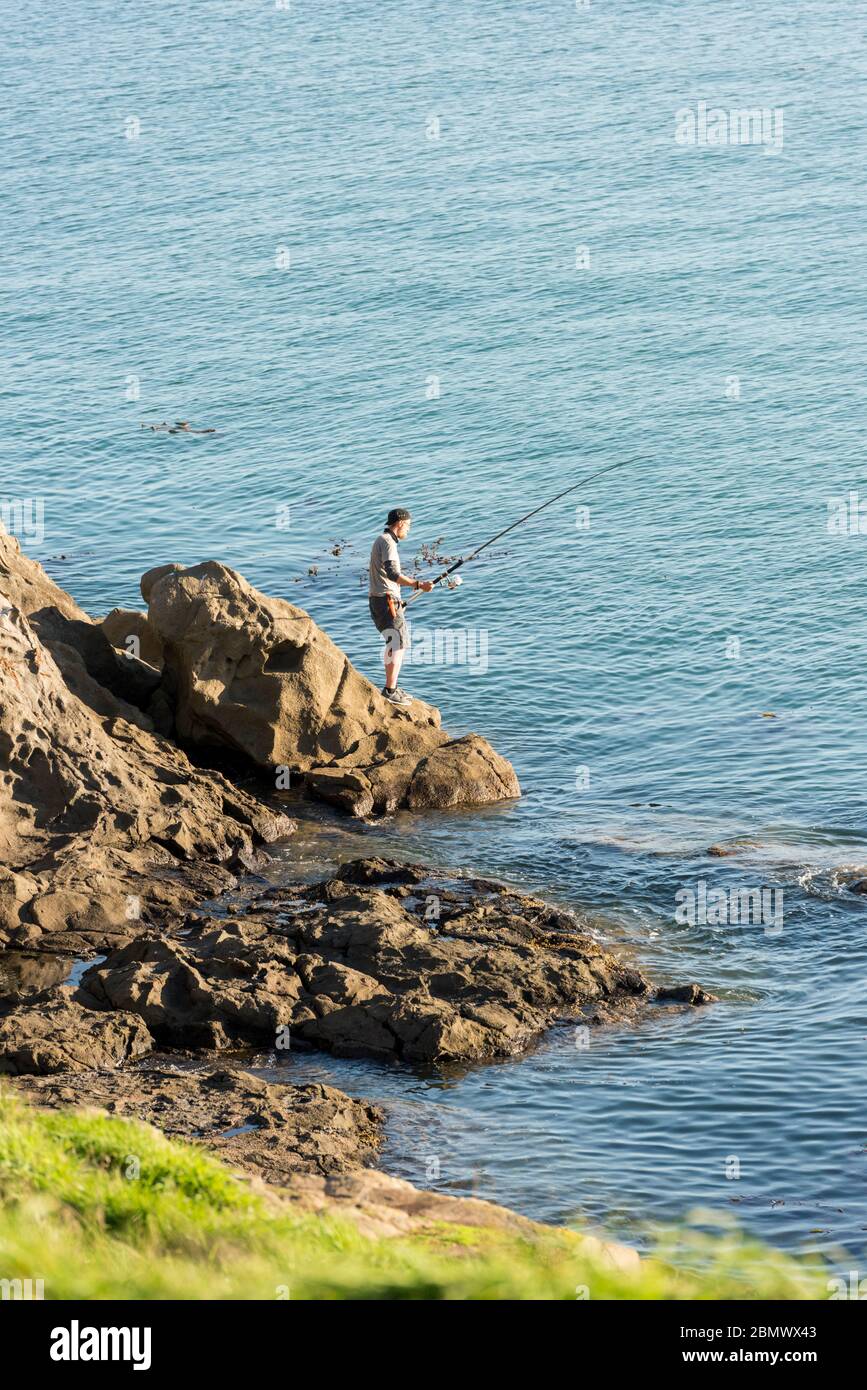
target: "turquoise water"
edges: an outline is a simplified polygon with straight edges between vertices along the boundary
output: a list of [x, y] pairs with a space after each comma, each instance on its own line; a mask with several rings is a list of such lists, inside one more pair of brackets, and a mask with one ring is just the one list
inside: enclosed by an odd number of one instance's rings
[[[710, 1204], [780, 1243], [865, 1250], [865, 909], [836, 871], [867, 862], [862, 596], [867, 536], [828, 533], [829, 502], [863, 488], [862, 422], [867, 376], [863, 168], [867, 98], [863, 9], [852, 3], [596, 3], [423, 0], [273, 5], [246, 0], [128, 6], [84, 0], [0, 14], [8, 77], [0, 101], [7, 151], [1, 176], [3, 498], [41, 501], [45, 533], [22, 537], [26, 548], [93, 613], [137, 603], [137, 577], [153, 563], [221, 558], [264, 589], [302, 604], [372, 677], [380, 660], [360, 575], [386, 508], [408, 504], [417, 518], [407, 557], [424, 541], [458, 554], [586, 471], [632, 460], [513, 535], [453, 593], [435, 593], [412, 609], [417, 624], [485, 644], [485, 661], [410, 665], [402, 684], [440, 706], [449, 730], [479, 729], [515, 763], [526, 794], [520, 803], [468, 814], [397, 818], [376, 832], [397, 852], [509, 877], [576, 905], [660, 978], [696, 978], [723, 998], [714, 1009], [595, 1040], [583, 1055], [557, 1032], [530, 1058], [445, 1083], [381, 1072], [368, 1064], [306, 1063], [394, 1099], [391, 1164], [420, 1181], [433, 1143], [443, 1182], [549, 1217], [580, 1210], [627, 1227]], [[674, 114], [699, 103], [784, 110], [784, 146], [680, 147]], [[784, 932], [676, 922], [677, 891], [709, 886], [784, 888]], [[141, 423], [180, 419], [218, 432], [204, 437], [141, 430]], [[745, 837], [754, 846], [729, 859], [707, 859], [710, 844]]]

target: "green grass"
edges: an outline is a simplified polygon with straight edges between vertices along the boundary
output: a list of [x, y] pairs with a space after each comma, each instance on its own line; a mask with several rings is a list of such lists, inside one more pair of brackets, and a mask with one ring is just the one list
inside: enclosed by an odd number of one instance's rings
[[93, 1112], [37, 1110], [0, 1091], [0, 1279], [44, 1279], [46, 1299], [525, 1299], [796, 1299], [828, 1297], [825, 1271], [747, 1241], [733, 1230], [710, 1234], [686, 1230], [670, 1235], [633, 1275], [587, 1252], [579, 1232], [541, 1227], [534, 1238], [439, 1222], [410, 1237], [371, 1240], [346, 1220], [299, 1214], [287, 1200], [252, 1186], [203, 1149], [168, 1140], [150, 1126]]

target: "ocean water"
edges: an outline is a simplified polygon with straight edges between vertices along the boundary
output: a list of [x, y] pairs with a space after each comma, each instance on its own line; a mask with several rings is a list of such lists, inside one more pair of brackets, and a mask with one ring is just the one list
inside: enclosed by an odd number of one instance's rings
[[[867, 865], [864, 584], [867, 537], [858, 530], [867, 385], [864, 162], [867, 71], [863, 7], [850, 0], [744, 3], [459, 0], [162, 1], [150, 6], [38, 3], [0, 12], [5, 156], [0, 174], [3, 466], [0, 499], [25, 548], [92, 613], [138, 604], [137, 578], [154, 563], [218, 558], [307, 609], [374, 679], [380, 664], [362, 580], [368, 549], [390, 505], [408, 505], [416, 516], [407, 561], [425, 544], [459, 555], [586, 472], [623, 465], [550, 509], [466, 569], [464, 586], [413, 605], [415, 637], [459, 658], [407, 665], [402, 684], [440, 707], [450, 731], [479, 730], [515, 763], [526, 795], [516, 804], [339, 829], [314, 816], [285, 854], [285, 873], [368, 846], [510, 879], [569, 903], [659, 979], [698, 979], [722, 1000], [711, 1008], [599, 1035], [580, 1051], [570, 1030], [555, 1030], [528, 1058], [443, 1079], [328, 1059], [290, 1058], [292, 1076], [319, 1075], [389, 1104], [388, 1167], [418, 1181], [490, 1196], [545, 1219], [589, 1218], [628, 1232], [710, 1206], [784, 1246], [866, 1253], [865, 901], [847, 889], [845, 870]], [[700, 104], [783, 112], [782, 142], [689, 147], [675, 140], [677, 112]], [[782, 930], [677, 920], [678, 893], [699, 887], [782, 892]], [[180, 418], [215, 434], [173, 435], [141, 426]], [[709, 845], [735, 841], [734, 857], [708, 858]]]

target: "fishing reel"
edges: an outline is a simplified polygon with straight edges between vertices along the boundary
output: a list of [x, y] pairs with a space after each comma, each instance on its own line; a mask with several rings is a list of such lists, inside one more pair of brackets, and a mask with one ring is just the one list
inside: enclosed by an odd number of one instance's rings
[[[463, 582], [462, 577], [456, 574], [450, 574], [441, 576], [433, 581], [435, 588], [445, 588], [453, 590], [461, 586]], [[422, 591], [416, 591], [406, 602], [404, 606], [407, 607], [417, 601], [422, 595]]]

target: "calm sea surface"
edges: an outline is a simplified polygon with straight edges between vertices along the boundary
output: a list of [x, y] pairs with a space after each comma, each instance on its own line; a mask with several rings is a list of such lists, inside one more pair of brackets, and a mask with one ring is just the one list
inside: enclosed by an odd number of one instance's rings
[[[380, 666], [360, 573], [388, 506], [409, 505], [416, 518], [406, 560], [425, 542], [459, 554], [583, 473], [630, 461], [511, 536], [452, 593], [436, 592], [412, 609], [421, 638], [447, 628], [459, 661], [410, 664], [402, 684], [440, 706], [450, 731], [481, 731], [516, 765], [526, 796], [517, 804], [340, 829], [314, 817], [285, 852], [285, 873], [370, 848], [504, 877], [573, 905], [659, 979], [697, 979], [722, 998], [716, 1007], [594, 1037], [586, 1052], [556, 1029], [530, 1057], [443, 1081], [356, 1062], [291, 1056], [280, 1075], [329, 1080], [389, 1105], [389, 1170], [432, 1185], [494, 1197], [539, 1218], [589, 1217], [626, 1233], [709, 1206], [781, 1245], [867, 1252], [865, 1111], [867, 908], [838, 871], [867, 863], [864, 591], [867, 549], [849, 493], [866, 492], [863, 419], [867, 388], [864, 165], [867, 124], [866, 9], [850, 0], [744, 3], [511, 0], [291, 0], [159, 0], [151, 5], [37, 3], [0, 12], [5, 150], [0, 179], [3, 462], [0, 501], [33, 501], [17, 525], [26, 549], [92, 613], [138, 604], [137, 577], [155, 563], [218, 558], [307, 609], [373, 678]], [[679, 146], [675, 113], [699, 104], [783, 110], [783, 145]], [[677, 892], [707, 888], [782, 890], [784, 929], [677, 921]], [[216, 434], [183, 437], [140, 427], [180, 418]], [[847, 533], [828, 531], [837, 499], [847, 499]], [[707, 858], [710, 844], [744, 840], [733, 858]]]

